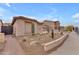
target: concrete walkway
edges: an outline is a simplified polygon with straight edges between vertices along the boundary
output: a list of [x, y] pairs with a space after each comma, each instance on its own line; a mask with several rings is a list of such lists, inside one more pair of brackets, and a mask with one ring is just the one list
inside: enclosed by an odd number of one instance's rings
[[4, 50], [0, 52], [0, 54], [7, 55], [21, 55], [25, 54], [23, 50], [15, 38], [10, 35], [7, 35], [6, 37], [6, 41]]
[[57, 55], [61, 55], [64, 54], [62, 55], [67, 54], [79, 54], [79, 35], [77, 33], [74, 32], [70, 33], [70, 34], [68, 38], [64, 43], [62, 46], [61, 46], [56, 50], [51, 53], [52, 56], [54, 54], [55, 55], [59, 54]]

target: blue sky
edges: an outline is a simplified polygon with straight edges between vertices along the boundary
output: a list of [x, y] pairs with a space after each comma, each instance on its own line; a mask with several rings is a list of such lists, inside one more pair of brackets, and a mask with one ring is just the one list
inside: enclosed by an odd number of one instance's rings
[[61, 25], [66, 25], [70, 24], [71, 26], [71, 24], [75, 25], [79, 25], [79, 4], [75, 3], [56, 3], [58, 4], [54, 3], [34, 3], [36, 4], [32, 3], [0, 3], [0, 19], [1, 19], [5, 22], [11, 22], [12, 21], [12, 17], [15, 16], [22, 16], [20, 15], [25, 16], [37, 19], [38, 21], [49, 20], [55, 21], [58, 20], [60, 21]]

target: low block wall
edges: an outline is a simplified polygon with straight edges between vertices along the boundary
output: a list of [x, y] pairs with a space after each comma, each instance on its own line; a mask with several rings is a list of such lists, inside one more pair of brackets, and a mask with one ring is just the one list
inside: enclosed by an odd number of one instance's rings
[[65, 34], [61, 37], [58, 39], [44, 44], [43, 46], [45, 51], [48, 51], [60, 45], [65, 39], [68, 35], [68, 33]]
[[4, 33], [0, 33], [0, 43], [4, 43], [5, 41], [5, 37]]

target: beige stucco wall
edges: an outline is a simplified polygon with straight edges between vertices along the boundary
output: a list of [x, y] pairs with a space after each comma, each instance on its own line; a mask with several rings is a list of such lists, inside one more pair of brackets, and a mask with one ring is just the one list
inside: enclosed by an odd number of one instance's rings
[[38, 23], [37, 28], [37, 33], [40, 33], [41, 31], [41, 27]]
[[0, 21], [0, 33], [1, 31], [2, 21], [1, 23]]
[[[55, 32], [59, 32], [60, 23], [58, 21], [56, 24], [53, 22], [44, 22], [44, 25], [48, 25], [51, 33], [52, 28], [54, 31]], [[54, 28], [57, 27], [57, 29]]]
[[1, 31], [1, 25], [0, 27], [0, 33]]
[[13, 33], [17, 36], [24, 35], [25, 31], [25, 25], [24, 21], [20, 20], [18, 20], [14, 23], [13, 28]]
[[43, 31], [43, 25], [38, 24], [37, 30], [38, 28], [38, 33], [42, 33]]
[[45, 24], [46, 32], [48, 27], [49, 31], [50, 33], [52, 28], [53, 30], [53, 24], [50, 22], [44, 22], [43, 24], [44, 26]]
[[0, 43], [4, 43], [5, 41], [5, 37], [4, 33], [0, 33]]
[[37, 32], [37, 22], [35, 22], [29, 23], [25, 22], [22, 20], [18, 20], [14, 23], [13, 28], [13, 35], [14, 33], [17, 37], [18, 36], [29, 34], [32, 34], [32, 23], [34, 24], [35, 32], [36, 34]]
[[32, 32], [32, 23], [25, 23], [24, 27], [25, 25], [25, 30], [24, 28], [25, 32], [24, 34], [31, 34]]
[[38, 32], [38, 27], [37, 22], [33, 22], [35, 30], [35, 34], [39, 33]]

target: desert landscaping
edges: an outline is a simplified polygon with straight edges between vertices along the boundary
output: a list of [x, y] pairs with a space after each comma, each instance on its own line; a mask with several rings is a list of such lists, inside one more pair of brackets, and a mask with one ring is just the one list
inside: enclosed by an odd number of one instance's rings
[[26, 54], [46, 54], [43, 48], [43, 44], [46, 43], [53, 41], [61, 37], [62, 35], [60, 33], [56, 33], [53, 39], [52, 40], [51, 34], [47, 33], [43, 33], [45, 34], [41, 34], [30, 36], [24, 36], [15, 38], [19, 41], [19, 42], [23, 49], [25, 50]]
[[[20, 55], [22, 53], [27, 55], [29, 55], [29, 54], [32, 55], [33, 54], [33, 55], [35, 54], [38, 55], [38, 54], [47, 54], [48, 51], [46, 51], [48, 49], [48, 50], [54, 49], [54, 47], [56, 47], [59, 45], [65, 40], [63, 39], [60, 40], [59, 38], [60, 38], [63, 36], [68, 32], [64, 31], [64, 28], [62, 27], [62, 28], [60, 28], [60, 22], [59, 21], [48, 21], [48, 20], [43, 21], [42, 23], [38, 22], [39, 21], [29, 18], [22, 16], [13, 17], [13, 20], [11, 24], [8, 24], [6, 23], [6, 24], [4, 24], [2, 23], [2, 20], [0, 24], [1, 24], [1, 31], [3, 34], [0, 34], [0, 37], [2, 37], [2, 38], [0, 38], [0, 48], [3, 50], [4, 53], [3, 54], [5, 53], [6, 50], [6, 53], [12, 54], [13, 53], [13, 54], [18, 54], [18, 52], [19, 52]], [[59, 43], [52, 43], [53, 45], [56, 45], [56, 46], [49, 48], [45, 46], [47, 44], [51, 42], [54, 42], [55, 41]], [[12, 44], [12, 46], [10, 45], [11, 44], [11, 41], [12, 43], [14, 42], [15, 44], [17, 44], [14, 46], [14, 44]], [[17, 46], [19, 46], [19, 48], [20, 50], [16, 49]], [[19, 52], [21, 50], [24, 51], [24, 53], [23, 52]], [[10, 50], [7, 52], [7, 49]], [[14, 52], [12, 51], [11, 50], [14, 50]], [[19, 51], [17, 52], [17, 50]], [[57, 40], [59, 40], [57, 41]], [[1, 43], [1, 42], [3, 42]], [[16, 46], [16, 45], [18, 45]], [[50, 45], [49, 46], [50, 47]], [[21, 27], [20, 27], [21, 26]], [[9, 35], [9, 36], [8, 36]], [[61, 40], [62, 40], [62, 41]], [[13, 41], [13, 42], [12, 41]], [[17, 42], [16, 41], [17, 41]], [[16, 42], [16, 43], [15, 42]], [[13, 46], [13, 47], [12, 47]], [[14, 47], [14, 48], [13, 47]], [[12, 48], [13, 48], [13, 49]], [[1, 52], [2, 53], [2, 52]], [[11, 53], [12, 52], [12, 53]], [[15, 53], [14, 53], [15, 52]]]

